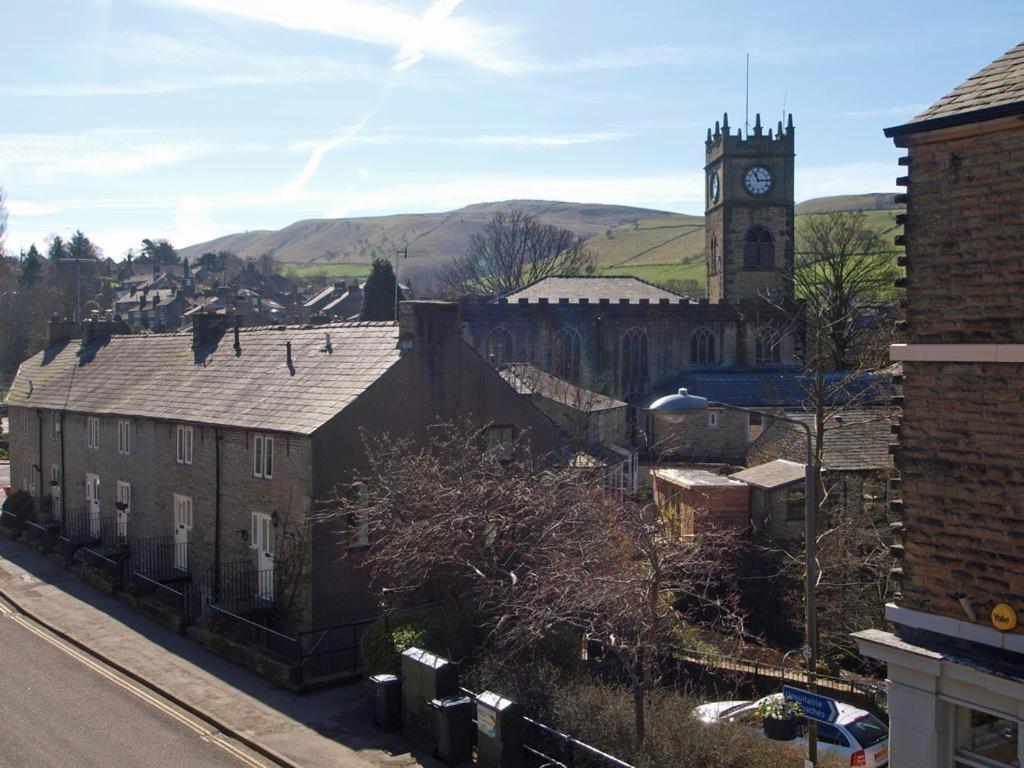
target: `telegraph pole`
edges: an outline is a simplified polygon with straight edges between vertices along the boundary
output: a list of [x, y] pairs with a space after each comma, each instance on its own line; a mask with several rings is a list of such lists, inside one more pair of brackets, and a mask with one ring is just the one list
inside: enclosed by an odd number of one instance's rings
[[58, 260], [62, 263], [76, 263], [76, 299], [75, 322], [81, 322], [81, 303], [80, 298], [81, 280], [80, 282], [81, 263], [95, 263], [97, 259], [87, 258], [65, 257]]
[[398, 275], [398, 258], [400, 254], [405, 258], [408, 258], [408, 247], [407, 245], [400, 249], [396, 249], [394, 253], [394, 267], [395, 289], [394, 305], [395, 313], [395, 321], [399, 322], [399, 301], [400, 293]]

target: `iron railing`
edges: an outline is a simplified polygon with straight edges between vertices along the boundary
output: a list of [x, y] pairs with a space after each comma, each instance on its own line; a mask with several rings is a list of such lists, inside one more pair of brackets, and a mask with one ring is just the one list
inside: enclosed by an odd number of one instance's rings
[[297, 634], [299, 657], [296, 662], [303, 680], [331, 675], [347, 673], [357, 674], [363, 670], [362, 639], [364, 632], [377, 619], [364, 620], [301, 632]]
[[[523, 747], [528, 768], [636, 768], [630, 764], [603, 751], [554, 728], [524, 716]], [[476, 701], [479, 696], [466, 688], [460, 688], [461, 692]]]
[[258, 570], [248, 560], [224, 564], [222, 568], [219, 591], [212, 602], [223, 610], [234, 614], [259, 616], [271, 621], [275, 604], [275, 594], [279, 594], [278, 578], [274, 569]]
[[133, 540], [131, 545], [132, 553], [132, 568], [133, 572], [159, 582], [168, 582], [186, 579], [190, 577], [189, 555], [190, 541], [179, 542], [172, 536], [160, 536]]
[[75, 548], [91, 542], [95, 540], [94, 529], [98, 529], [98, 517], [90, 514], [89, 507], [76, 507], [65, 510], [65, 517], [59, 538], [68, 545]]

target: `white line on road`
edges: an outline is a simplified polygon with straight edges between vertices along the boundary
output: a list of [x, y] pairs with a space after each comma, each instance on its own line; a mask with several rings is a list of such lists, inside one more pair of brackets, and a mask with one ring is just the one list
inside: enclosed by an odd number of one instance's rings
[[200, 726], [163, 701], [123, 679], [109, 669], [36, 626], [28, 619], [13, 612], [0, 602], [0, 613], [8, 616], [26, 629], [122, 688], [167, 714], [190, 729], [201, 737], [215, 744], [253, 768], [265, 768], [265, 765], [244, 752], [229, 741], [226, 736], [218, 731]]

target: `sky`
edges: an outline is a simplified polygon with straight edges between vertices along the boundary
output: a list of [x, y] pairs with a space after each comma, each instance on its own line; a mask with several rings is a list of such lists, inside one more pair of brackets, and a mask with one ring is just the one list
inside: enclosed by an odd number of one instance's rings
[[167, 238], [180, 247], [238, 231], [279, 228], [301, 219], [451, 210], [471, 203], [521, 198], [616, 204], [701, 213], [705, 130], [727, 111], [734, 129], [744, 124], [745, 60], [750, 53], [750, 121], [757, 111], [770, 127], [789, 111], [796, 126], [796, 197], [895, 190], [898, 153], [881, 129], [907, 120], [1018, 42], [1024, 14], [1021, 0], [850, 2], [635, 0], [54, 0], [5, 0], [0, 29], [0, 186], [7, 192], [9, 251], [81, 229], [115, 260], [145, 237]]

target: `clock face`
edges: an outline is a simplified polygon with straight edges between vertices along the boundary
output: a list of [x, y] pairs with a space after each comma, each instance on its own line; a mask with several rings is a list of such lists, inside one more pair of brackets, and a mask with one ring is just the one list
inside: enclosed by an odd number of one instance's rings
[[744, 185], [746, 189], [751, 195], [758, 196], [764, 195], [771, 189], [772, 183], [772, 177], [770, 171], [766, 168], [762, 166], [752, 166], [744, 173]]
[[712, 202], [717, 203], [718, 202], [720, 189], [719, 188], [720, 183], [717, 171], [712, 171], [709, 177], [709, 195]]

